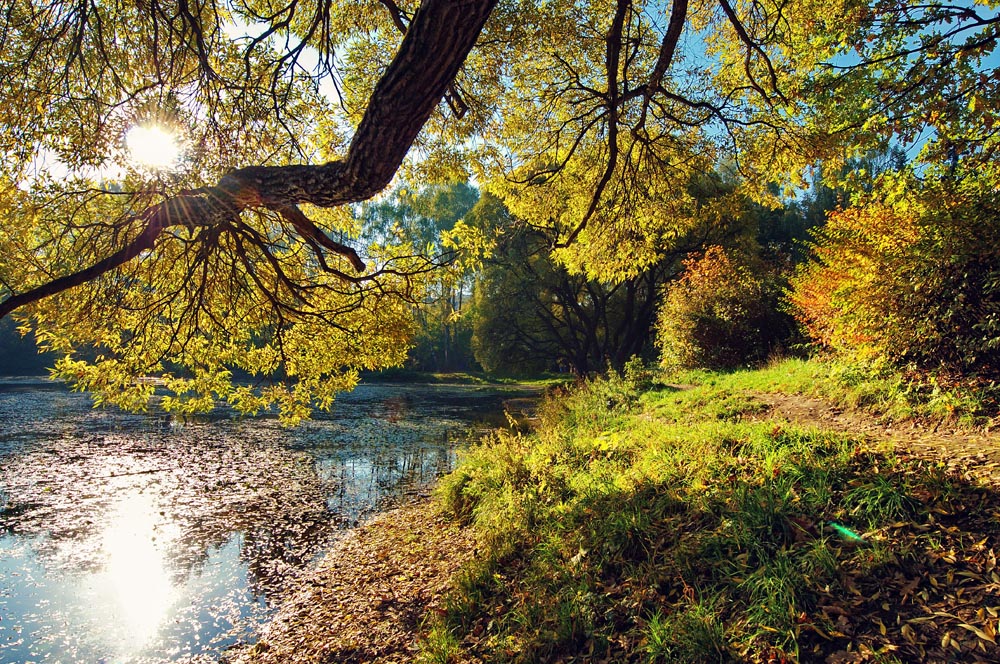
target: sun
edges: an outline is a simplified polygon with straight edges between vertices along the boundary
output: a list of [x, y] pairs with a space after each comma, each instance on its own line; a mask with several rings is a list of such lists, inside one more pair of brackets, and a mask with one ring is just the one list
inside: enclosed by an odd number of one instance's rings
[[181, 148], [176, 134], [160, 126], [154, 125], [136, 125], [126, 133], [125, 140], [130, 156], [131, 162], [155, 170], [168, 170], [177, 166], [181, 155]]

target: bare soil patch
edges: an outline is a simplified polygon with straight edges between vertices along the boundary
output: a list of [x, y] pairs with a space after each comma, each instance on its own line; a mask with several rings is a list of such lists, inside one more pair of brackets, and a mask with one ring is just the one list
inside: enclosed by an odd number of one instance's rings
[[757, 394], [756, 398], [769, 407], [768, 411], [755, 415], [752, 419], [767, 419], [782, 418], [790, 422], [824, 429], [853, 434], [891, 443], [898, 455], [911, 456], [946, 465], [948, 469], [965, 475], [967, 479], [978, 477], [996, 486], [1000, 486], [1000, 432], [963, 430], [945, 422], [932, 423], [916, 421], [897, 423], [885, 423], [869, 413], [836, 407], [823, 400], [799, 395], [775, 394]]

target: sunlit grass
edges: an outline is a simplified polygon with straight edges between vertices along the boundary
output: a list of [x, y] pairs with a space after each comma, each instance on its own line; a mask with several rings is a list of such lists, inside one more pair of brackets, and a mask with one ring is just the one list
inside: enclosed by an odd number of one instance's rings
[[[906, 574], [902, 565], [928, 545], [925, 522], [933, 521], [927, 496], [942, 510], [963, 490], [933, 469], [906, 462], [860, 438], [766, 419], [753, 393], [788, 380], [805, 388], [818, 369], [794, 361], [756, 374], [690, 375], [689, 388], [661, 385], [645, 391], [622, 377], [599, 380], [542, 406], [538, 431], [530, 436], [500, 432], [467, 453], [457, 470], [441, 482], [438, 496], [446, 508], [475, 527], [482, 554], [462, 577], [443, 624], [456, 631], [466, 656], [491, 661], [543, 661], [585, 652], [613, 660], [684, 661], [778, 661], [826, 651], [820, 635], [835, 631], [818, 607], [849, 600], [849, 575]], [[847, 538], [834, 525], [859, 537]]]
[[718, 393], [779, 393], [821, 398], [843, 408], [864, 410], [874, 415], [895, 421], [907, 419], [949, 420], [964, 426], [980, 426], [996, 415], [998, 398], [997, 389], [986, 386], [951, 385], [932, 376], [909, 376], [902, 372], [886, 368], [864, 367], [817, 359], [789, 358], [773, 362], [762, 368], [724, 373], [701, 370], [682, 370], [670, 372], [661, 378], [668, 383], [709, 388]]

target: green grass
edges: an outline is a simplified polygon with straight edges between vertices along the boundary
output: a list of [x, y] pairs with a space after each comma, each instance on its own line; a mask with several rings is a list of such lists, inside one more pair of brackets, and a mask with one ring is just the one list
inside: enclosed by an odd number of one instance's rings
[[688, 606], [682, 607], [669, 615], [665, 615], [658, 609], [653, 612], [642, 627], [644, 638], [644, 649], [649, 662], [669, 662], [697, 664], [716, 662], [731, 662], [736, 660], [729, 651], [724, 627], [720, 620], [721, 609], [710, 604], [694, 601]]
[[448, 664], [460, 662], [461, 649], [459, 641], [453, 631], [440, 624], [432, 626], [425, 639], [417, 660], [418, 664]]
[[715, 386], [723, 390], [744, 390], [762, 392], [780, 392], [818, 395], [824, 391], [824, 383], [831, 378], [831, 366], [815, 360], [807, 360], [799, 358], [791, 358], [772, 362], [763, 368], [754, 370], [741, 370], [730, 372], [714, 372], [703, 370], [680, 370], [669, 373], [665, 378], [671, 383]]
[[[548, 400], [539, 410], [540, 424], [533, 435], [499, 431], [464, 455], [457, 470], [440, 482], [437, 496], [448, 511], [476, 528], [481, 554], [457, 579], [457, 589], [435, 633], [448, 635], [448, 649], [462, 648], [455, 661], [533, 662], [573, 657], [642, 662], [821, 661], [838, 648], [836, 615], [827, 611], [829, 604], [850, 603], [858, 586], [908, 577], [904, 566], [923, 553], [941, 548], [928, 524], [976, 491], [932, 467], [901, 461], [887, 451], [850, 436], [745, 417], [762, 413], [754, 391], [815, 385], [817, 367], [789, 361], [758, 372], [686, 375], [687, 390], [612, 376]], [[864, 542], [846, 540], [830, 523], [861, 533]]]

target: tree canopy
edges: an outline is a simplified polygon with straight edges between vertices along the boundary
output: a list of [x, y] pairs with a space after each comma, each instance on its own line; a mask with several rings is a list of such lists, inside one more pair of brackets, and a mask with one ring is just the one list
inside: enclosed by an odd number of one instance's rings
[[[365, 243], [349, 205], [378, 195], [402, 168], [413, 182], [472, 175], [526, 222], [546, 229], [555, 257], [570, 270], [610, 282], [635, 277], [661, 260], [690, 229], [715, 213], [689, 194], [692, 179], [727, 162], [746, 184], [733, 196], [769, 200], [771, 183], [795, 184], [818, 158], [842, 159], [899, 136], [906, 140], [930, 132], [923, 154], [930, 160], [964, 159], [989, 164], [995, 146], [997, 13], [989, 4], [701, 0], [587, 2], [496, 0], [337, 0], [11, 0], [0, 14], [0, 141], [5, 157], [0, 167], [0, 317], [13, 313], [48, 348], [64, 355], [57, 372], [118, 405], [141, 407], [153, 389], [135, 376], [161, 374], [174, 395], [165, 407], [198, 410], [220, 397], [251, 413], [276, 402], [288, 418], [301, 416], [356, 380], [356, 370], [400, 363], [411, 327], [409, 302], [419, 300], [435, 261], [406, 243]], [[157, 127], [178, 135], [183, 155], [170, 169], [151, 169], [129, 159], [126, 137], [134, 126]], [[281, 379], [275, 384], [233, 387], [232, 372]]]

